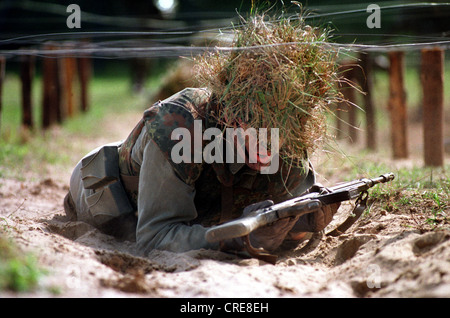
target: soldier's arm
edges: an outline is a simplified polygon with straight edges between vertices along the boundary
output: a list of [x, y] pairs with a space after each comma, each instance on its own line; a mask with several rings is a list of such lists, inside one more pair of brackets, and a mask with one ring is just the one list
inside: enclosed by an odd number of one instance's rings
[[206, 228], [199, 225], [188, 226], [188, 222], [198, 217], [194, 202], [195, 189], [176, 176], [172, 166], [164, 156], [160, 149], [152, 140], [145, 144], [140, 172], [138, 207], [138, 220], [136, 236], [138, 247], [147, 252], [153, 249], [169, 250], [176, 252], [181, 252], [194, 249], [206, 248], [219, 249], [218, 243], [208, 243], [205, 238]]

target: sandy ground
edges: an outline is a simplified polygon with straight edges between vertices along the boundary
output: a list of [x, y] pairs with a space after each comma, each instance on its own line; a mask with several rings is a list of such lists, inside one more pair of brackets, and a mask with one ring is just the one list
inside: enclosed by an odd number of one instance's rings
[[[42, 278], [35, 292], [20, 295], [6, 292], [0, 293], [0, 297], [32, 296], [37, 297], [246, 297], [450, 297], [450, 232], [448, 223], [438, 231], [424, 225], [426, 216], [433, 205], [432, 201], [422, 200], [421, 203], [404, 210], [390, 208], [395, 197], [383, 202], [371, 202], [370, 214], [363, 217], [344, 234], [338, 237], [324, 236], [319, 239], [303, 243], [288, 252], [280, 252], [278, 261], [275, 266], [256, 259], [244, 259], [216, 251], [201, 250], [180, 254], [157, 250], [147, 255], [139, 255], [133, 242], [119, 241], [82, 222], [68, 222], [64, 219], [62, 201], [68, 189], [67, 185], [71, 173], [70, 169], [58, 170], [42, 167], [50, 172], [45, 176], [25, 171], [23, 179], [4, 178], [0, 180], [0, 213], [3, 231], [13, 237], [20, 249], [33, 252], [38, 258], [39, 264], [49, 272]], [[83, 153], [76, 154], [76, 150], [88, 150], [100, 144], [124, 138], [141, 114], [129, 114], [121, 128], [117, 130], [117, 121], [110, 120], [103, 126], [104, 135], [89, 139], [71, 140], [73, 152], [73, 166]], [[341, 207], [339, 215], [345, 217], [353, 206], [350, 202]]]

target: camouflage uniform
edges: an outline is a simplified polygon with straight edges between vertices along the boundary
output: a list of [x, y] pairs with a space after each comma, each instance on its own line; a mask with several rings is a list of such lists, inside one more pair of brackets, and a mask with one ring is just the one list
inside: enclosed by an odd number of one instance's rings
[[[144, 112], [144, 116], [119, 148], [119, 162], [120, 172], [124, 179], [134, 176], [139, 183], [134, 187], [126, 186], [128, 197], [137, 210], [136, 242], [143, 251], [162, 249], [178, 252], [194, 249], [205, 248], [218, 249], [220, 245], [207, 242], [204, 237], [207, 227], [220, 222], [221, 210], [228, 200], [228, 218], [235, 218], [240, 216], [244, 207], [259, 201], [270, 199], [276, 203], [304, 192], [314, 183], [314, 174], [308, 163], [301, 169], [289, 167], [281, 163], [277, 173], [271, 174], [261, 174], [244, 165], [232, 173], [227, 163], [188, 163], [173, 163], [171, 156], [171, 150], [178, 141], [171, 139], [171, 133], [176, 128], [183, 127], [188, 129], [193, 137], [195, 119], [202, 119], [203, 129], [216, 126], [208, 116], [210, 108], [214, 106], [210, 92], [205, 89], [187, 88], [163, 101], [157, 103]], [[84, 200], [75, 197], [82, 195], [80, 191], [73, 191], [71, 182], [71, 192], [77, 207]], [[222, 189], [232, 189], [230, 197], [222, 196], [227, 192]], [[80, 182], [76, 179], [73, 187], [80, 187]]]

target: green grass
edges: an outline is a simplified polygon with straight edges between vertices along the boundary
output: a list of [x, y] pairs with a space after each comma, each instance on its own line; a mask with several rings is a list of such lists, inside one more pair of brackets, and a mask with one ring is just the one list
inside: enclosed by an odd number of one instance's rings
[[39, 267], [36, 257], [33, 254], [20, 252], [12, 241], [0, 236], [0, 291], [27, 292], [34, 290], [37, 286], [40, 278], [45, 274], [45, 271]]
[[382, 155], [366, 152], [357, 157], [346, 154], [339, 160], [329, 160], [325, 161], [326, 165], [321, 167], [322, 171], [329, 175], [336, 174], [344, 181], [348, 181], [359, 178], [368, 177], [377, 177], [382, 174], [392, 172], [395, 174], [395, 179], [389, 183], [378, 186], [371, 190], [374, 195], [387, 191], [388, 194], [399, 190], [418, 191], [425, 191], [435, 190], [440, 194], [447, 195], [447, 200], [450, 193], [450, 176], [448, 172], [450, 169], [450, 164], [447, 164], [442, 167], [427, 167], [416, 165], [409, 167], [396, 167], [386, 157], [384, 160]]
[[[376, 112], [377, 150], [373, 152], [364, 149], [365, 136], [364, 132], [359, 132], [359, 142], [353, 146], [347, 143], [347, 127], [344, 123], [344, 142], [336, 142], [330, 139], [325, 148], [330, 152], [324, 166], [319, 167], [324, 177], [347, 181], [364, 177], [375, 177], [383, 173], [392, 172], [396, 175], [396, 179], [388, 184], [378, 185], [370, 190], [371, 198], [376, 201], [384, 202], [386, 209], [392, 211], [402, 209], [408, 209], [416, 205], [421, 205], [421, 211], [428, 215], [427, 223], [436, 225], [444, 219], [448, 221], [450, 194], [450, 179], [449, 174], [450, 166], [448, 162], [441, 168], [426, 167], [417, 157], [419, 153], [414, 153], [415, 149], [411, 148], [410, 158], [412, 163], [404, 166], [392, 160], [390, 134], [391, 126], [388, 108], [389, 92], [389, 76], [387, 71], [375, 71], [374, 76], [373, 99]], [[420, 123], [422, 92], [420, 77], [420, 54], [415, 52], [405, 54], [405, 65], [404, 80], [408, 118], [410, 123]], [[444, 84], [444, 113], [450, 112], [450, 61], [448, 56], [445, 63]], [[365, 129], [365, 117], [363, 111], [358, 111], [356, 126]], [[333, 115], [328, 117], [332, 127], [336, 126], [336, 119]], [[363, 105], [362, 95], [357, 93], [357, 105]]]
[[[78, 111], [76, 116], [64, 123], [64, 127], [73, 133], [85, 132], [89, 133], [96, 129], [96, 122], [108, 112], [121, 112], [138, 108], [143, 106], [142, 104], [138, 105], [136, 96], [132, 96], [129, 87], [129, 80], [125, 77], [94, 77], [90, 84], [90, 108], [88, 113], [84, 114]], [[19, 128], [21, 119], [20, 81], [16, 74], [7, 74], [4, 86], [3, 107], [1, 115], [1, 136], [3, 140], [15, 142], [20, 141], [20, 132]], [[37, 77], [33, 83], [33, 119], [35, 125], [38, 131], [41, 126], [41, 86], [42, 88], [41, 78]]]
[[[71, 136], [78, 136], [86, 139], [93, 135], [101, 135], [101, 128], [99, 124], [106, 115], [113, 113], [118, 116], [129, 111], [143, 110], [148, 107], [151, 102], [146, 96], [133, 94], [130, 87], [130, 80], [127, 73], [120, 69], [117, 73], [111, 71], [94, 76], [89, 86], [90, 94], [90, 110], [85, 113], [78, 112], [73, 118], [67, 119], [56, 130], [42, 131], [41, 121], [42, 82], [39, 75], [34, 78], [33, 85], [33, 120], [36, 127], [31, 131], [21, 130], [21, 111], [20, 80], [16, 73], [12, 72], [7, 73], [3, 88], [3, 106], [0, 116], [0, 190], [2, 185], [1, 179], [6, 177], [24, 180], [34, 175], [45, 174], [44, 166], [68, 165], [69, 159], [68, 150], [71, 146]], [[34, 255], [29, 253], [21, 252], [11, 238], [7, 238], [10, 228], [7, 217], [0, 217], [0, 291], [27, 292], [37, 288], [39, 280], [46, 272], [40, 268]], [[158, 83], [159, 73], [148, 80], [146, 87], [148, 93], [155, 89]], [[52, 287], [51, 293], [58, 293], [57, 287]], [[32, 170], [31, 174], [23, 173]]]
[[[39, 171], [43, 162], [53, 165], [68, 163], [67, 153], [58, 149], [70, 146], [70, 135], [80, 135], [88, 138], [92, 135], [98, 133], [98, 124], [109, 112], [119, 115], [131, 110], [142, 110], [149, 106], [150, 101], [131, 92], [129, 76], [123, 70], [117, 73], [109, 70], [108, 74], [95, 74], [90, 85], [90, 111], [65, 121], [61, 127], [64, 134], [57, 135], [45, 133], [39, 130], [42, 83], [40, 77], [36, 77], [33, 82], [34, 120], [38, 127], [33, 132], [25, 133], [20, 129], [20, 84], [18, 76], [13, 73], [7, 73], [3, 89], [3, 107], [0, 119], [0, 178], [5, 177], [24, 178], [23, 170]], [[340, 181], [347, 181], [363, 177], [376, 177], [383, 173], [392, 172], [397, 176], [392, 183], [375, 186], [370, 192], [371, 199], [386, 203], [386, 210], [409, 208], [427, 201], [431, 203], [426, 210], [429, 224], [436, 224], [449, 212], [450, 190], [449, 163], [442, 168], [429, 168], [418, 165], [410, 167], [395, 167], [390, 159], [389, 151], [390, 141], [378, 139], [379, 148], [376, 153], [355, 149], [347, 153], [336, 147], [328, 160], [321, 166], [315, 168], [327, 178], [332, 176]], [[390, 130], [387, 109], [387, 102], [389, 94], [389, 84], [386, 72], [377, 72], [374, 90], [377, 110], [377, 130]], [[418, 58], [413, 56], [406, 61], [405, 82], [408, 98], [408, 109], [412, 111], [420, 104], [421, 92], [417, 68]], [[445, 100], [450, 100], [450, 65], [447, 61], [445, 77]], [[158, 84], [159, 74], [148, 80], [147, 88], [154, 89]]]
[[[33, 116], [35, 128], [31, 131], [26, 130], [21, 127], [20, 94], [20, 87], [19, 78], [14, 74], [7, 74], [4, 89], [5, 93], [3, 103], [3, 109], [0, 115], [1, 124], [0, 139], [0, 177], [23, 177], [21, 172], [31, 170], [38, 171], [40, 163], [62, 164], [68, 160], [67, 155], [63, 152], [52, 151], [53, 145], [67, 143], [67, 140], [54, 141], [55, 136], [41, 130], [40, 112], [41, 106], [40, 90], [41, 84], [40, 78], [35, 78], [33, 86]], [[101, 85], [95, 79], [92, 84], [91, 110], [85, 114], [80, 114], [72, 119], [66, 120], [62, 126], [69, 136], [73, 134], [83, 134], [87, 136], [98, 130], [98, 121], [105, 115], [108, 105], [114, 111], [126, 102], [127, 96], [122, 93], [125, 89], [125, 84], [118, 88], [119, 80], [106, 81], [105, 89], [101, 89]], [[114, 90], [120, 97], [109, 97], [103, 90], [113, 94]], [[101, 92], [102, 97], [97, 97], [97, 91]]]
[[[120, 69], [115, 75], [110, 71], [95, 75], [90, 82], [89, 91], [89, 110], [85, 114], [78, 110], [74, 117], [67, 119], [61, 125], [61, 133], [49, 133], [41, 129], [42, 80], [39, 75], [35, 76], [33, 83], [33, 120], [35, 127], [32, 131], [21, 128], [21, 112], [20, 79], [16, 73], [7, 73], [3, 88], [3, 106], [0, 116], [0, 177], [14, 177], [19, 179], [23, 178], [23, 170], [39, 171], [41, 163], [46, 163], [55, 165], [59, 164], [63, 165], [69, 163], [69, 158], [65, 149], [70, 146], [70, 136], [75, 135], [88, 138], [92, 136], [101, 134], [101, 128], [98, 123], [108, 114], [113, 113], [119, 115], [134, 110], [143, 110], [149, 106], [150, 102], [145, 95], [137, 95], [132, 93], [129, 75]], [[156, 74], [148, 80], [146, 87], [147, 94], [156, 88], [160, 74]]]
[[[320, 179], [331, 179], [335, 182], [344, 181], [349, 181], [362, 178], [373, 178], [385, 173], [391, 172], [395, 174], [395, 179], [389, 183], [379, 184], [369, 190], [369, 201], [388, 213], [411, 213], [411, 217], [425, 216], [416, 220], [418, 228], [422, 231], [427, 224], [431, 230], [445, 228], [450, 228], [450, 203], [450, 163], [440, 167], [425, 167], [417, 158], [406, 164], [392, 160], [389, 156], [384, 154], [385, 150], [381, 150], [377, 152], [361, 151], [356, 147], [343, 144], [341, 148], [337, 148], [325, 159], [320, 161], [320, 166], [316, 167], [320, 173]], [[325, 186], [331, 186], [333, 182], [328, 182]], [[365, 215], [370, 214], [370, 206]]]
[[[405, 54], [404, 65], [404, 85], [406, 96], [406, 101], [408, 116], [409, 120], [416, 120], [421, 112], [422, 98], [422, 90], [420, 78], [420, 54], [416, 52], [410, 52]], [[376, 123], [378, 129], [390, 129], [390, 120], [388, 108], [389, 94], [389, 76], [388, 71], [377, 70], [373, 74], [373, 101], [375, 109]], [[444, 113], [450, 112], [450, 57], [447, 55], [444, 66]], [[357, 118], [356, 125], [364, 128], [365, 118], [363, 111], [357, 111]], [[359, 93], [355, 93], [356, 104], [364, 110], [363, 95]], [[332, 122], [336, 119], [331, 118]]]

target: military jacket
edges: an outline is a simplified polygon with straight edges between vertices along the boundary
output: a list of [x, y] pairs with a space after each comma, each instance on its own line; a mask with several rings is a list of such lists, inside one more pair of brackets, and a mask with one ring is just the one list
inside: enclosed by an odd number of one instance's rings
[[[217, 248], [218, 246], [206, 242], [204, 235], [207, 227], [219, 223], [221, 219], [221, 210], [224, 205], [224, 188], [231, 189], [231, 196], [227, 198], [229, 219], [239, 217], [247, 205], [263, 200], [270, 199], [276, 202], [288, 199], [307, 190], [314, 181], [314, 172], [307, 161], [302, 168], [290, 167], [281, 162], [277, 172], [273, 174], [261, 174], [244, 165], [236, 172], [232, 173], [228, 163], [185, 162], [175, 163], [171, 158], [172, 149], [180, 140], [173, 139], [172, 132], [177, 128], [185, 128], [194, 135], [194, 120], [201, 120], [203, 129], [218, 126], [209, 115], [215, 104], [208, 89], [196, 88], [187, 88], [163, 101], [158, 102], [144, 112], [143, 117], [120, 147], [119, 152], [119, 162], [121, 174], [125, 176], [134, 176], [139, 178], [139, 186], [135, 189], [128, 189], [129, 198], [136, 207], [138, 215], [137, 242], [145, 250], [150, 250], [155, 248], [179, 251], [202, 248]], [[203, 146], [209, 141], [203, 141]]]

